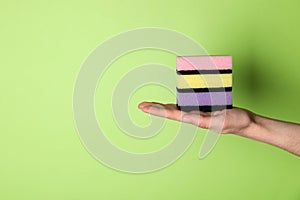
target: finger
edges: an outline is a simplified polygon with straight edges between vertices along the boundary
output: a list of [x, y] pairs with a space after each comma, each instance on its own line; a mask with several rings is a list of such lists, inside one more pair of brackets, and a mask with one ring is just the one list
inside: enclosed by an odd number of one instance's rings
[[[173, 110], [178, 110], [177, 105], [175, 104], [166, 104], [164, 105], [166, 109]], [[164, 104], [159, 104], [162, 105]]]
[[[158, 105], [164, 106], [164, 104], [157, 102], [143, 102], [139, 104], [138, 107], [140, 109], [144, 108], [142, 107], [150, 106], [155, 105], [153, 106]], [[177, 109], [176, 104], [166, 104], [166, 106], [169, 105], [175, 105], [175, 109], [176, 107]]]
[[192, 124], [201, 128], [205, 128], [206, 129], [210, 126], [211, 116], [207, 115], [202, 115], [198, 113], [185, 113], [182, 117], [182, 122], [188, 123]]
[[227, 111], [225, 110], [219, 110], [211, 112], [211, 116], [215, 116], [222, 115]]
[[207, 112], [196, 110], [188, 112], [188, 113], [192, 114], [196, 114], [204, 116], [210, 116], [213, 114], [211, 112]]
[[138, 107], [140, 109], [141, 109], [146, 106], [152, 105], [154, 103], [150, 102], [143, 102], [139, 104]]
[[181, 121], [182, 115], [183, 112], [177, 109], [176, 105], [174, 104], [166, 104], [154, 103], [150, 103], [152, 104], [148, 104], [140, 109], [143, 111], [153, 115], [170, 119], [174, 120]]

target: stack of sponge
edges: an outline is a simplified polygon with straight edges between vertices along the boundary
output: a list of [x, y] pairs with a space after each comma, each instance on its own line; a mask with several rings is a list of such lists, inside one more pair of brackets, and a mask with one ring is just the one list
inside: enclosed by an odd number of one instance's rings
[[232, 108], [232, 60], [231, 56], [179, 56], [177, 59], [177, 105], [178, 109], [188, 112], [188, 111], [197, 110], [208, 112], [219, 110]]

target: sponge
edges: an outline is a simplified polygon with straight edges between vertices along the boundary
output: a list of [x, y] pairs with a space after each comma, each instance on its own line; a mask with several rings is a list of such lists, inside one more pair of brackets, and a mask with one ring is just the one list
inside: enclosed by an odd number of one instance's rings
[[194, 110], [206, 111], [207, 112], [224, 109], [228, 109], [232, 108], [232, 56], [179, 56], [177, 59], [177, 64], [176, 68], [177, 76], [177, 105], [178, 109], [188, 112]]

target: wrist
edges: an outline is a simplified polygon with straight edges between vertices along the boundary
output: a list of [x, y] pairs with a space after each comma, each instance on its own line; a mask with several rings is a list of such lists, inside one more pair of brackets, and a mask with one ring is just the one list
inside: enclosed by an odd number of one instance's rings
[[248, 116], [249, 118], [248, 125], [238, 131], [236, 134], [241, 136], [248, 137], [253, 137], [253, 135], [259, 131], [262, 128], [260, 124], [261, 118], [262, 117], [252, 112], [248, 111]]
[[265, 121], [265, 118], [254, 113], [251, 113], [250, 121], [248, 126], [238, 134], [238, 135], [252, 139], [259, 141], [266, 142], [270, 143], [270, 142], [274, 140], [274, 138], [272, 138], [272, 136], [269, 132], [264, 125]]

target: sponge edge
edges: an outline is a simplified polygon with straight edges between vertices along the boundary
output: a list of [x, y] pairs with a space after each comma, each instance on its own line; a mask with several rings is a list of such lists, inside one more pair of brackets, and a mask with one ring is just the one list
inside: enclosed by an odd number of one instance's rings
[[177, 65], [177, 69], [178, 71], [185, 70], [217, 70], [228, 69], [232, 69], [232, 57], [230, 56], [178, 56], [176, 60]]
[[227, 109], [231, 109], [234, 107], [231, 105], [224, 105], [208, 106], [179, 106], [177, 103], [177, 109], [180, 110], [187, 112], [194, 111], [196, 111], [211, 112], [215, 111]]
[[177, 108], [187, 112], [194, 110], [198, 110], [208, 112], [225, 109], [232, 109], [232, 56], [180, 56], [176, 58], [177, 66], [176, 65], [177, 72]]

